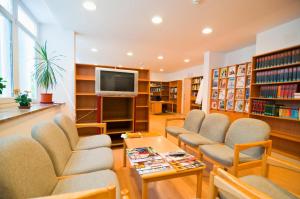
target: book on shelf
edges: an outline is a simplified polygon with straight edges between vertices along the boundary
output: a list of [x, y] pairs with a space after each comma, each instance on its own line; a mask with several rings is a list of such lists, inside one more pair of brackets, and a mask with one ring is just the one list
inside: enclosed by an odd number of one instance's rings
[[300, 99], [300, 93], [294, 93], [294, 98], [296, 99]]
[[240, 65], [239, 64], [237, 68], [237, 72], [236, 76], [244, 76], [246, 72], [246, 65], [244, 64]]
[[228, 71], [227, 67], [223, 67], [225, 68], [221, 68], [220, 71], [220, 78], [226, 78], [227, 76]]
[[235, 105], [235, 111], [238, 112], [243, 112], [244, 106], [244, 101], [242, 100], [236, 100]]
[[226, 87], [226, 79], [220, 79], [220, 84], [219, 88], [221, 89], [225, 89]]
[[287, 82], [296, 81], [300, 81], [300, 66], [296, 67], [294, 67], [281, 69], [265, 71], [257, 72], [256, 75], [256, 83], [263, 83], [282, 82]]
[[176, 151], [172, 152], [160, 153], [161, 156], [177, 171], [182, 171], [184, 170], [198, 168], [204, 166], [204, 165], [201, 161], [197, 160], [195, 156], [189, 154], [183, 151]]
[[288, 99], [295, 98], [295, 93], [297, 92], [298, 86], [297, 84], [290, 84], [288, 85], [275, 85], [261, 86], [260, 89], [260, 97], [267, 98], [281, 98]]
[[262, 115], [277, 117], [283, 118], [294, 119], [299, 120], [299, 105], [297, 106], [293, 106], [278, 104], [276, 102], [261, 100], [253, 100], [252, 105], [252, 113]]
[[245, 76], [239, 76], [241, 77], [237, 77], [236, 88], [244, 88], [245, 86]]
[[236, 73], [236, 67], [234, 66], [230, 66], [228, 69], [228, 77], [235, 77]]
[[226, 93], [226, 89], [220, 89], [219, 92], [219, 99], [224, 100], [225, 98]]
[[227, 100], [226, 105], [226, 110], [232, 110], [230, 111], [234, 110], [234, 100], [230, 99], [232, 100]]
[[259, 57], [256, 59], [256, 63], [255, 68], [257, 69], [274, 67], [275, 66], [280, 66], [284, 65], [297, 63], [300, 62], [300, 49], [294, 49], [283, 52], [280, 52], [265, 56], [261, 57]]
[[229, 77], [228, 80], [227, 88], [229, 89], [230, 88], [234, 88], [235, 86], [235, 77]]

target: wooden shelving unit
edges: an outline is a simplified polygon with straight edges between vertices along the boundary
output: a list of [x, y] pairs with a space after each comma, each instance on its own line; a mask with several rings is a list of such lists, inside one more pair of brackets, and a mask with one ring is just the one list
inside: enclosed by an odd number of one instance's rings
[[175, 80], [177, 81], [173, 81], [169, 82], [169, 101], [172, 103], [168, 104], [168, 111], [170, 112], [181, 113], [182, 97], [182, 80]]
[[[294, 69], [300, 68], [300, 45], [258, 55], [253, 57], [253, 65], [251, 90], [250, 117], [260, 119], [265, 121], [270, 125], [272, 130], [271, 134], [271, 138], [273, 141], [273, 146], [277, 152], [284, 154], [288, 154], [294, 157], [298, 157], [300, 160], [300, 149], [299, 145], [300, 141], [300, 122], [299, 118], [292, 118], [289, 114], [284, 117], [280, 116], [278, 111], [286, 109], [287, 110], [299, 110], [300, 104], [300, 99], [295, 99], [290, 96], [286, 97], [262, 96], [262, 89], [275, 86], [276, 90], [272, 91], [271, 95], [280, 95], [279, 86], [297, 85], [297, 92], [299, 92], [300, 86], [300, 77], [296, 76], [294, 80]], [[269, 74], [277, 76], [272, 79], [267, 79], [268, 82], [259, 82], [261, 75], [269, 75]], [[257, 113], [257, 104], [259, 103], [264, 104], [261, 108], [261, 112]], [[275, 111], [270, 115], [265, 105], [266, 104]], [[280, 76], [281, 71], [288, 74], [286, 76]], [[292, 73], [292, 77], [288, 75]], [[292, 92], [291, 90], [286, 92]]]
[[[138, 89], [138, 96], [134, 97], [100, 97], [95, 94], [95, 67], [114, 68], [118, 67], [104, 66], [98, 66], [86, 64], [75, 64], [75, 84], [76, 86], [75, 91], [76, 119], [77, 123], [98, 122], [103, 122], [107, 123], [107, 134], [111, 137], [113, 146], [119, 146], [123, 144], [123, 139], [120, 137], [123, 132], [134, 132], [149, 131], [149, 98], [150, 94], [149, 75], [149, 71], [130, 68], [123, 68], [121, 69], [134, 70], [139, 72]], [[92, 128], [88, 129], [80, 129], [79, 134], [98, 134], [97, 129]]]
[[201, 76], [197, 76], [199, 77], [195, 77], [191, 78], [191, 89], [190, 106], [190, 110], [197, 109], [201, 109], [202, 107], [203, 106], [195, 103], [196, 99], [199, 89], [201, 81], [203, 77]]

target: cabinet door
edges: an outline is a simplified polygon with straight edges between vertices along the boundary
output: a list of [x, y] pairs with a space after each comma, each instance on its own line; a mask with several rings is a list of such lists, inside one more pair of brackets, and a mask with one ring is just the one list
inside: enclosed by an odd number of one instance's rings
[[185, 78], [184, 81], [184, 100], [183, 98], [184, 106], [183, 105], [184, 110], [183, 113], [186, 114], [190, 111], [190, 107], [191, 103], [190, 105], [191, 95], [191, 78]]

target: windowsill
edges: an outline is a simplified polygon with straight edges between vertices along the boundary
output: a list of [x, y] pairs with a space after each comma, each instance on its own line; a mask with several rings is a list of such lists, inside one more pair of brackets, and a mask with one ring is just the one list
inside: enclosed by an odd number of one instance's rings
[[34, 113], [48, 109], [60, 106], [64, 104], [65, 103], [55, 103], [53, 104], [32, 104], [30, 108], [31, 109], [19, 109], [18, 107], [14, 106], [12, 107], [0, 108], [0, 123], [15, 119], [21, 117]]

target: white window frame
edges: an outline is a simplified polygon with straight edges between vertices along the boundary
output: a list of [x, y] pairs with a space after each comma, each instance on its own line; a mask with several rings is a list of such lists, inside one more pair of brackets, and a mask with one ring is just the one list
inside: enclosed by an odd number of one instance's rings
[[[11, 14], [4, 8], [0, 5], [0, 10], [1, 14], [9, 20], [11, 21], [12, 25], [12, 48], [13, 78], [13, 89], [19, 88], [20, 87], [19, 76], [19, 67], [18, 69], [19, 63], [19, 49], [18, 32], [18, 28], [19, 28], [31, 37], [35, 42], [39, 42], [40, 33], [39, 29], [40, 25], [38, 21], [32, 14], [28, 8], [23, 4], [21, 0], [12, 0], [12, 4], [13, 10], [12, 14]], [[30, 18], [31, 19], [37, 24], [37, 36], [36, 36], [29, 31], [25, 26], [18, 21], [18, 6], [22, 7], [22, 8]], [[14, 97], [0, 97], [0, 108], [6, 105], [10, 105], [15, 102], [14, 101]], [[36, 91], [31, 91], [37, 93], [37, 89]]]

